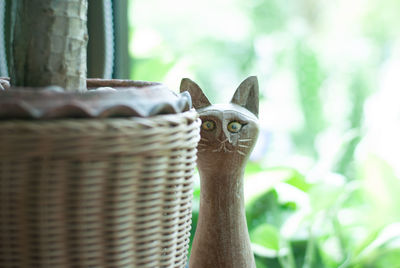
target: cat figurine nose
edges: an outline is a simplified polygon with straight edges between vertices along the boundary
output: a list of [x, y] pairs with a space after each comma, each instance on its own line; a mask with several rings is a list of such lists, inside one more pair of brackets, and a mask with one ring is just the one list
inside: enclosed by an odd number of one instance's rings
[[220, 133], [219, 140], [222, 142], [227, 142], [231, 143], [231, 136], [226, 132], [228, 131], [224, 130]]
[[220, 140], [222, 141], [226, 141], [233, 145], [236, 145], [237, 143], [238, 138], [237, 135], [234, 135], [229, 132], [229, 131], [224, 129], [222, 133], [221, 134]]

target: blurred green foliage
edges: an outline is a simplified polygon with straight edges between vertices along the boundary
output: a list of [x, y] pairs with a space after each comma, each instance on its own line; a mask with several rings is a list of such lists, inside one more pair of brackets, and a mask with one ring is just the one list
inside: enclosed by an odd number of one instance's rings
[[[400, 141], [400, 108], [399, 102], [400, 66], [400, 1], [394, 0], [321, 1], [317, 0], [284, 1], [276, 0], [216, 0], [192, 1], [130, 0], [131, 28], [131, 54], [133, 58], [132, 79], [161, 81], [177, 91], [181, 77], [189, 77], [198, 82], [212, 102], [227, 101], [242, 80], [252, 74], [258, 75], [260, 85], [260, 141], [246, 169], [245, 181], [246, 213], [249, 231], [258, 268], [330, 267], [351, 268], [400, 268], [400, 171]], [[198, 180], [194, 191], [192, 240], [194, 235], [198, 216], [200, 191]]]

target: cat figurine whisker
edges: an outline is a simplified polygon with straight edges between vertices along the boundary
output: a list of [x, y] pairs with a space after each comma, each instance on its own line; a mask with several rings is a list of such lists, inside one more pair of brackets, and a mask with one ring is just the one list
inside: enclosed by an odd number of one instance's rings
[[237, 152], [242, 155], [245, 156], [247, 155], [243, 152], [238, 150]]
[[238, 147], [247, 148], [249, 148], [249, 146], [240, 144], [239, 143]]
[[245, 166], [249, 156], [256, 142], [259, 130], [258, 123], [258, 109], [259, 101], [258, 82], [256, 77], [252, 76], [244, 80], [238, 87], [229, 104], [211, 104], [199, 86], [188, 78], [182, 79], [180, 91], [189, 91], [192, 97], [192, 103], [202, 121], [201, 130], [201, 138], [198, 149], [197, 162], [201, 182], [200, 193], [200, 206], [198, 222], [189, 263], [189, 268], [255, 268], [255, 263], [250, 242], [245, 215], [243, 187], [243, 178]]
[[226, 143], [224, 142], [228, 141], [228, 138], [227, 138], [224, 140], [217, 139], [217, 141], [221, 143]]

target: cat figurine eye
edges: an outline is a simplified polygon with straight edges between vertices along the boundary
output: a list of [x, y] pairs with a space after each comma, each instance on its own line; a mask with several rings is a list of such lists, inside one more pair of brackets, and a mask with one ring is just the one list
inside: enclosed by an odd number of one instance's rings
[[213, 121], [209, 120], [206, 121], [202, 123], [202, 128], [205, 130], [210, 131], [215, 129], [215, 123]]
[[236, 133], [240, 131], [242, 127], [242, 124], [238, 123], [240, 122], [233, 121], [229, 123], [227, 127], [228, 131], [230, 131], [232, 133]]

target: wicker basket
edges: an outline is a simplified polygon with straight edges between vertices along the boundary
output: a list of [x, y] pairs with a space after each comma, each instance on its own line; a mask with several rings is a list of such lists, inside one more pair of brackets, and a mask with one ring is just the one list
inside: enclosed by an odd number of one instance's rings
[[171, 115], [159, 115], [146, 118], [67, 119], [32, 121], [26, 120], [0, 121], [0, 267], [172, 267], [185, 267], [191, 221], [192, 176], [195, 168], [196, 146], [199, 139], [199, 120], [194, 110], [185, 112]]

